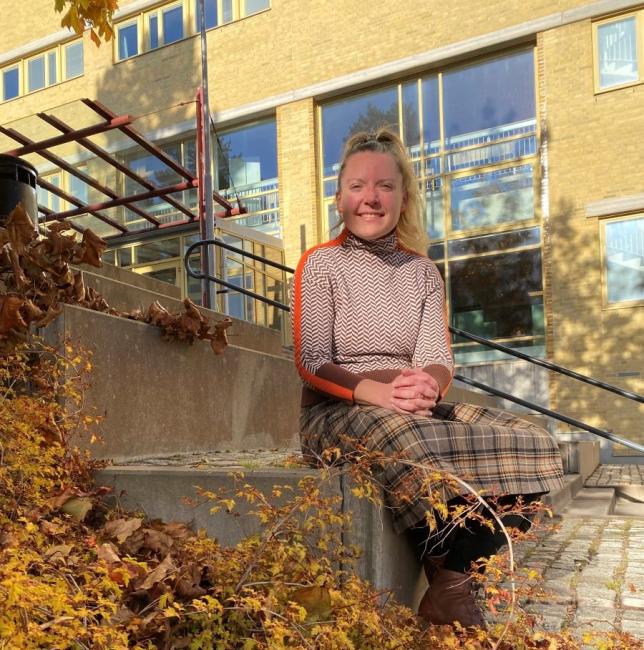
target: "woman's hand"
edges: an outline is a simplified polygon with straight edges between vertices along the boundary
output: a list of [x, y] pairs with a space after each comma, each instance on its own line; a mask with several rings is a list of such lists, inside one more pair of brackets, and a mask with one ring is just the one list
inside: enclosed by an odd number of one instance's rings
[[440, 390], [437, 382], [431, 375], [419, 368], [405, 368], [391, 383], [391, 403], [394, 410], [421, 415], [430, 416], [438, 400]]
[[439, 385], [433, 377], [419, 368], [404, 369], [391, 383], [382, 383], [367, 379], [362, 380], [356, 387], [354, 391], [354, 400], [359, 403], [376, 405], [402, 413], [411, 413], [430, 417], [437, 402], [439, 391]]

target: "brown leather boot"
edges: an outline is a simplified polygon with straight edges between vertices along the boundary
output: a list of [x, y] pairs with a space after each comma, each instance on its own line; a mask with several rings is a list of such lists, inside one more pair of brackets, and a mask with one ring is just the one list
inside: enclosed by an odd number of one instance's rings
[[422, 598], [419, 605], [418, 615], [423, 619], [428, 620], [425, 614], [429, 609], [431, 586], [433, 580], [438, 570], [443, 568], [447, 556], [447, 552], [442, 555], [436, 556], [426, 556], [423, 560], [423, 567], [429, 586]]
[[464, 627], [487, 627], [482, 613], [475, 601], [472, 592], [472, 577], [466, 574], [445, 569], [440, 567], [435, 573], [429, 588], [422, 600], [419, 609], [419, 616], [428, 622], [436, 625], [453, 624], [456, 620]]

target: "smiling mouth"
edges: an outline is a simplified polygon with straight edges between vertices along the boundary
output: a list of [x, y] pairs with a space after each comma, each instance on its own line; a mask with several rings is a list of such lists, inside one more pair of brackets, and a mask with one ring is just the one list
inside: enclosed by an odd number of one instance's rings
[[359, 216], [363, 218], [380, 218], [385, 215], [381, 213], [367, 212], [369, 213], [360, 213]]

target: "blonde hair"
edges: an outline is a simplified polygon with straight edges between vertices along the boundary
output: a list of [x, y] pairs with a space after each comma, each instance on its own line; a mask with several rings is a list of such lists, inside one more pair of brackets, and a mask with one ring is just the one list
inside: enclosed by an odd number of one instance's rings
[[428, 237], [424, 229], [422, 216], [424, 207], [419, 188], [418, 180], [414, 173], [412, 164], [406, 149], [398, 135], [385, 127], [372, 132], [359, 132], [352, 135], [345, 144], [337, 181], [339, 189], [341, 184], [342, 175], [349, 157], [357, 153], [367, 151], [379, 153], [386, 153], [392, 156], [402, 176], [403, 184], [403, 191], [407, 194], [406, 206], [402, 212], [396, 228], [399, 244], [422, 255], [427, 256]]

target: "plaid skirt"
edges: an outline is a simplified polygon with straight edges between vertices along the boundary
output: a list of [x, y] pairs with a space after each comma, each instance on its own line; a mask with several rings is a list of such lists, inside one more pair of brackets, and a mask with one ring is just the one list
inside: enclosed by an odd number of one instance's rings
[[[393, 461], [379, 463], [378, 476], [384, 487], [386, 503], [392, 512], [394, 529], [399, 533], [424, 519], [427, 512], [428, 477], [447, 472], [465, 481], [478, 491], [488, 495], [516, 495], [548, 492], [563, 486], [563, 469], [557, 443], [547, 431], [532, 423], [501, 410], [460, 403], [441, 402], [434, 410], [432, 417], [402, 414], [379, 407], [330, 401], [301, 409], [300, 436], [304, 455], [310, 464], [319, 466], [324, 450], [337, 448], [349, 458], [359, 450], [389, 458]], [[458, 494], [453, 484], [443, 484], [445, 499]]]

